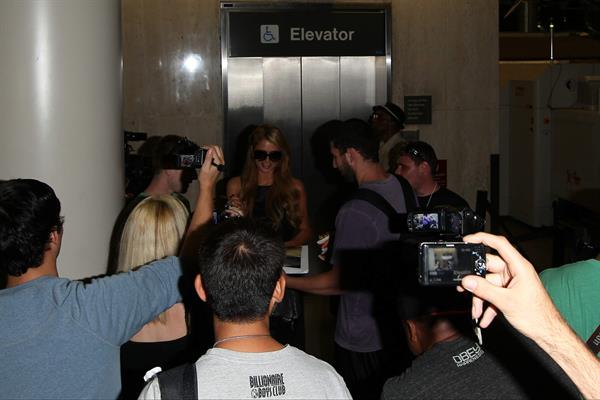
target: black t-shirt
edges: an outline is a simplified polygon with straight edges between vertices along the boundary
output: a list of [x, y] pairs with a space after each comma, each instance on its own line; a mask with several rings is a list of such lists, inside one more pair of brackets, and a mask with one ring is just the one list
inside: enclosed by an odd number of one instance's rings
[[498, 399], [518, 399], [527, 397], [520, 387], [512, 378], [508, 371], [503, 368], [495, 359], [476, 343], [469, 339], [463, 337], [453, 341], [438, 343], [431, 349], [415, 359], [411, 367], [400, 376], [389, 379], [385, 384], [381, 398], [385, 400], [398, 399], [446, 399], [450, 398], [471, 399], [493, 398]]
[[162, 342], [135, 342], [129, 341], [122, 345], [120, 350], [122, 390], [119, 399], [136, 399], [144, 387], [146, 383], [143, 378], [146, 372], [153, 368], [158, 366], [164, 371], [170, 369], [187, 362], [195, 362], [199, 355], [193, 342], [191, 336], [187, 335], [183, 337], [175, 340]]
[[430, 209], [434, 207], [443, 206], [451, 206], [455, 208], [460, 209], [468, 208], [469, 206], [465, 199], [464, 199], [459, 195], [452, 191], [446, 188], [442, 187], [435, 192], [430, 196], [419, 196], [418, 201], [420, 208], [425, 209]]

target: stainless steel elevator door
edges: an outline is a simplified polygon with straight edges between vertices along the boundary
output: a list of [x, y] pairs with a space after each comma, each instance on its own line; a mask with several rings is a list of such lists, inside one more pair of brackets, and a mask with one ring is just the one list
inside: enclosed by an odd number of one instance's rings
[[226, 122], [225, 151], [228, 159], [233, 156], [238, 135], [247, 125], [267, 123], [277, 126], [282, 130], [291, 148], [292, 170], [295, 176], [303, 180], [308, 196], [309, 213], [313, 215], [321, 202], [330, 195], [335, 188], [325, 182], [319, 171], [315, 167], [309, 140], [319, 126], [332, 119], [366, 118], [370, 115], [372, 106], [385, 103], [387, 99], [387, 74], [386, 57], [288, 57], [266, 58], [228, 58], [226, 72]]

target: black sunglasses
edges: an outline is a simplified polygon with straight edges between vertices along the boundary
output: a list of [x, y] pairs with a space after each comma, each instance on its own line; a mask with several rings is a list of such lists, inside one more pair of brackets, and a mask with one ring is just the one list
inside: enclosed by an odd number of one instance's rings
[[254, 153], [254, 159], [260, 161], [264, 161], [267, 157], [272, 161], [280, 161], [282, 158], [282, 152], [280, 151], [275, 151], [269, 152], [262, 150], [255, 150]]

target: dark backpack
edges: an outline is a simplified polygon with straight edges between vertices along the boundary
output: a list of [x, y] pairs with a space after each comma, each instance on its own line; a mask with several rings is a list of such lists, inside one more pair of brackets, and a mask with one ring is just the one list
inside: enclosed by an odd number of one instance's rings
[[194, 400], [198, 398], [197, 381], [195, 363], [187, 363], [165, 371], [160, 372], [157, 376], [161, 394], [161, 398], [166, 400], [173, 399]]

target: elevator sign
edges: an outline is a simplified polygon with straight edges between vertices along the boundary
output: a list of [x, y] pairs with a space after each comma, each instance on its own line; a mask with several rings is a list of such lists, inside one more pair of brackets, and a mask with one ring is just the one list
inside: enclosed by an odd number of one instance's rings
[[257, 12], [237, 11], [228, 13], [229, 32], [228, 43], [228, 57], [265, 57], [300, 56], [382, 56], [386, 54], [386, 25], [385, 10], [350, 10], [329, 9], [310, 11], [292, 11], [294, 10]]

